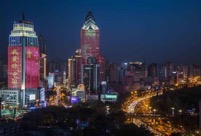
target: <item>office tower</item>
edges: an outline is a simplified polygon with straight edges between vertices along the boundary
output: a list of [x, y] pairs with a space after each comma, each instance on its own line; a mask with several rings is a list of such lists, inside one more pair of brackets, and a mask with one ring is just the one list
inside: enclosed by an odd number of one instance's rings
[[82, 60], [82, 64], [87, 64], [87, 61], [88, 57], [92, 56], [96, 58], [97, 59], [99, 59], [100, 55], [100, 51], [99, 30], [98, 26], [96, 24], [95, 19], [91, 11], [89, 11], [85, 19], [85, 21], [81, 30], [81, 52]]
[[116, 65], [114, 64], [110, 64], [109, 69], [109, 73], [108, 71], [109, 77], [109, 82], [117, 82], [118, 80], [118, 69]]
[[201, 66], [196, 64], [193, 64], [189, 65], [188, 73], [188, 77], [193, 78], [191, 77], [196, 77], [201, 76]]
[[2, 58], [0, 56], [0, 81], [3, 81], [4, 77], [4, 66]]
[[71, 85], [75, 85], [75, 74], [76, 70], [75, 65], [75, 58], [76, 57], [72, 56], [68, 59], [68, 85], [73, 86]]
[[103, 93], [103, 94], [107, 92], [107, 82], [106, 81], [102, 81], [101, 84], [101, 93]]
[[63, 75], [63, 82], [65, 85], [66, 79], [66, 72], [64, 70]]
[[32, 22], [25, 20], [24, 16], [23, 14], [23, 19], [18, 22], [13, 24], [13, 30], [12, 30], [10, 35], [9, 36], [8, 57], [8, 88], [11, 89], [21, 89], [23, 93], [22, 94], [22, 98], [23, 102], [22, 103], [24, 107], [25, 103], [25, 91], [28, 90], [33, 89], [37, 89], [39, 86], [39, 77], [40, 79], [39, 72], [39, 66], [40, 68], [39, 61], [40, 57], [39, 53], [38, 38], [35, 31], [34, 30], [34, 26]]
[[183, 65], [178, 65], [177, 67], [176, 65], [176, 70], [178, 77], [178, 83], [184, 83], [187, 78], [187, 73], [188, 73], [187, 69], [188, 71], [187, 66]]
[[99, 77], [98, 82], [99, 86], [102, 80], [103, 82], [105, 79], [105, 60], [103, 56], [101, 55], [100, 50], [99, 30], [98, 26], [96, 24], [95, 19], [91, 11], [89, 11], [86, 17], [83, 25], [81, 29], [80, 35], [81, 41], [81, 48], [77, 50], [76, 49], [76, 53], [68, 59], [68, 84], [71, 86], [76, 86], [83, 82], [82, 75], [81, 71], [84, 65], [88, 65], [88, 59], [89, 57], [93, 57], [97, 60], [96, 61], [100, 68], [99, 67], [99, 72], [97, 73], [97, 77]]
[[174, 71], [174, 66], [172, 62], [171, 61], [167, 61], [165, 64], [165, 78], [170, 79], [173, 71]]
[[151, 78], [157, 77], [157, 64], [155, 63], [153, 63], [149, 65], [148, 68], [148, 77], [153, 77]]
[[100, 81], [106, 81], [106, 67], [107, 63], [105, 59], [101, 54], [99, 60], [98, 58], [98, 63], [100, 66]]
[[89, 93], [97, 94], [99, 89], [100, 89], [99, 78], [100, 80], [100, 74], [97, 73], [100, 73], [100, 66], [101, 65], [97, 64], [97, 61], [95, 57], [89, 57], [87, 62], [88, 62], [87, 64], [83, 65], [82, 66], [82, 81], [85, 87], [85, 90]]
[[159, 80], [163, 80], [162, 81], [166, 80], [166, 66], [163, 64], [159, 64], [158, 67], [158, 74]]
[[118, 81], [120, 84], [124, 84], [124, 78], [125, 78], [128, 65], [128, 63], [122, 63], [118, 68]]
[[53, 61], [49, 61], [47, 64], [47, 69], [48, 73], [51, 73], [58, 72], [56, 73], [61, 72], [63, 71], [62, 68], [62, 64], [58, 62]]
[[54, 87], [55, 77], [54, 73], [49, 73], [46, 79], [47, 79], [48, 83], [48, 88], [50, 88]]
[[83, 25], [81, 31], [81, 50], [82, 64], [87, 64], [87, 61], [88, 57], [95, 57], [97, 60], [97, 62], [100, 66], [100, 81], [105, 80], [105, 68], [104, 70], [105, 62], [104, 57], [101, 55], [100, 50], [100, 38], [99, 29], [97, 25], [96, 24], [95, 19], [91, 11], [89, 11], [86, 17]]
[[137, 62], [129, 62], [127, 69], [127, 71], [131, 71], [129, 72], [134, 73], [134, 82], [138, 82], [145, 79], [148, 75], [147, 68], [146, 64], [143, 62], [135, 61]]
[[171, 77], [171, 83], [174, 84], [178, 84], [178, 72], [177, 71], [173, 71]]
[[82, 62], [81, 57], [81, 49], [77, 49], [75, 55], [74, 54], [75, 60], [75, 85], [78, 86], [81, 82], [81, 60]]
[[42, 35], [40, 33], [38, 40], [39, 38], [39, 45], [40, 59], [40, 80], [43, 81], [46, 79], [47, 73], [47, 50], [46, 52], [47, 48], [47, 44], [46, 41]]
[[38, 39], [39, 41], [39, 49], [40, 53], [47, 54], [47, 42], [42, 34], [40, 34]]
[[75, 54], [68, 59], [68, 83], [70, 86], [74, 85], [72, 86], [76, 86], [80, 84], [81, 82], [81, 50], [79, 49], [77, 49]]

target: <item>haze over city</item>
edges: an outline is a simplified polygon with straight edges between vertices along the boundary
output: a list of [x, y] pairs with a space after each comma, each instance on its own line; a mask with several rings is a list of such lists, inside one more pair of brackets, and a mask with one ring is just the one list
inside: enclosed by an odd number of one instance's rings
[[80, 0], [73, 1], [73, 0], [68, 1], [62, 0], [58, 1], [42, 0], [44, 1], [36, 0], [32, 1], [20, 0], [17, 1], [13, 0], [9, 1], [1, 0], [0, 17], [0, 35], [1, 39], [0, 42], [1, 48], [0, 53], [3, 58], [7, 57], [8, 36], [12, 27], [13, 22], [22, 18], [22, 12], [25, 12], [25, 18], [34, 22], [35, 28], [37, 34], [42, 34], [47, 41], [48, 49], [47, 53], [48, 57], [48, 60], [57, 60], [64, 61], [74, 53], [75, 49], [80, 48], [80, 28], [82, 27], [86, 13], [90, 10], [93, 12], [96, 22], [100, 29], [100, 47], [103, 55], [112, 62], [122, 63], [121, 62], [141, 60], [148, 63], [153, 62], [162, 62], [169, 60], [181, 64], [200, 63], [201, 53], [201, 1], [197, 0], [190, 1], [188, 0], [176, 1], [172, 0], [166, 1], [154, 0], [140, 0], [134, 1], [130, 0], [118, 1], [113, 0], [107, 1], [98, 1], [88, 0], [84, 1]]
[[0, 0], [0, 43], [1, 47], [0, 54], [0, 135], [5, 136], [94, 136], [201, 136], [201, 11], [201, 0], [133, 0], [106, 0], [53, 0]]

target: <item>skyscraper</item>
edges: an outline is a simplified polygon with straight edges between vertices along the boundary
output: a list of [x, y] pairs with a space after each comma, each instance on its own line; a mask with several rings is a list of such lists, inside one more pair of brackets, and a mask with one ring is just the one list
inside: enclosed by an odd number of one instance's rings
[[158, 76], [157, 73], [158, 69], [157, 68], [157, 64], [155, 63], [153, 63], [149, 65], [148, 68], [148, 77], [152, 77], [153, 78]]
[[91, 56], [96, 57], [96, 59], [99, 59], [100, 57], [100, 48], [99, 33], [99, 29], [97, 25], [96, 24], [95, 19], [91, 11], [89, 11], [85, 19], [85, 21], [81, 30], [81, 52], [82, 60], [82, 64], [87, 64], [87, 58]]
[[47, 75], [47, 70], [46, 72], [47, 68], [47, 61], [46, 63], [47, 59], [47, 53], [46, 49], [47, 51], [46, 45], [47, 47], [46, 41], [42, 35], [40, 33], [39, 38], [39, 45], [40, 59], [40, 80], [43, 81], [45, 80]]
[[81, 50], [79, 49], [77, 49], [75, 54], [68, 59], [68, 84], [71, 85], [76, 86], [81, 83]]
[[100, 66], [100, 80], [98, 81], [102, 81], [105, 80], [105, 60], [103, 56], [101, 55], [100, 48], [100, 38], [99, 29], [97, 25], [96, 24], [95, 19], [91, 11], [89, 11], [86, 17], [83, 25], [81, 31], [81, 50], [82, 64], [87, 64], [87, 59], [90, 57], [95, 57], [97, 60], [97, 62]]
[[[97, 66], [100, 67], [97, 69], [100, 69], [96, 72], [98, 79], [96, 85], [100, 85], [101, 81], [104, 81], [105, 79], [105, 58], [101, 55], [100, 50], [100, 42], [99, 29], [97, 25], [96, 24], [95, 19], [91, 11], [89, 11], [86, 17], [80, 33], [81, 40], [80, 45], [81, 43], [81, 48], [77, 50], [76, 51], [75, 55], [71, 56], [72, 57], [68, 59], [68, 84], [71, 85], [77, 85], [81, 83], [83, 83], [83, 66], [84, 68], [87, 64], [88, 66], [88, 58], [93, 57], [91, 58], [95, 58]], [[97, 89], [99, 87], [96, 87], [96, 91]], [[89, 88], [92, 89], [93, 87]], [[90, 78], [91, 80], [93, 79], [91, 78]], [[94, 82], [92, 81], [91, 81], [89, 82]]]
[[98, 87], [100, 87], [100, 83], [99, 83], [100, 78], [98, 77], [101, 75], [97, 73], [100, 73], [100, 66], [101, 65], [97, 64], [97, 61], [95, 57], [89, 57], [87, 61], [87, 64], [83, 65], [82, 66], [82, 81], [85, 87], [85, 90], [89, 93], [97, 94], [100, 88]]
[[37, 89], [39, 86], [39, 77], [40, 79], [39, 72], [39, 61], [40, 57], [39, 53], [38, 38], [34, 30], [34, 26], [32, 22], [25, 20], [24, 16], [23, 14], [23, 18], [18, 23], [14, 23], [13, 26], [13, 30], [12, 30], [10, 35], [9, 36], [8, 57], [8, 88], [11, 89], [21, 89], [23, 93], [22, 97], [23, 101], [23, 107], [25, 104], [25, 91], [28, 90], [33, 89]]

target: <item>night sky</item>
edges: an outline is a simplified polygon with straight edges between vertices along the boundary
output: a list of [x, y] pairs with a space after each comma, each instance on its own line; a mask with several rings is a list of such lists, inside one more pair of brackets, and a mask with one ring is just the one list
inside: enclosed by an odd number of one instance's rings
[[8, 37], [13, 27], [13, 22], [21, 19], [22, 12], [25, 12], [25, 19], [32, 21], [34, 24], [37, 35], [42, 34], [46, 38], [48, 46], [48, 60], [57, 60], [62, 61], [67, 60], [70, 56], [74, 54], [75, 50], [80, 47], [80, 30], [83, 24], [85, 16], [90, 9], [93, 13], [97, 24], [100, 29], [100, 34], [101, 50], [102, 54], [112, 62], [121, 62], [143, 60], [148, 63], [155, 62], [159, 63], [170, 60], [176, 63], [181, 63], [185, 64], [194, 63], [201, 63], [201, 0], [0, 0], [0, 43], [1, 47], [0, 54], [7, 63], [7, 55]]

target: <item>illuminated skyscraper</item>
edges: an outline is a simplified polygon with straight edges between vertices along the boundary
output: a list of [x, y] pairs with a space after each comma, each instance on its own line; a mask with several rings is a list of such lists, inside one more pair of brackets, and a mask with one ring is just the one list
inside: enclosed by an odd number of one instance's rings
[[[100, 50], [99, 30], [98, 26], [96, 24], [95, 19], [91, 11], [89, 11], [86, 17], [83, 25], [81, 29], [81, 49], [76, 50], [76, 51], [75, 55], [71, 56], [72, 57], [68, 59], [68, 84], [77, 86], [78, 84], [83, 83], [83, 67], [86, 65], [88, 65], [88, 58], [91, 57], [95, 58], [98, 66], [99, 66], [99, 69], [96, 74], [99, 79], [97, 80], [97, 84], [100, 85], [101, 81], [104, 81], [105, 79], [105, 60], [103, 56], [101, 55]], [[90, 89], [93, 88], [92, 86]], [[81, 70], [82, 68], [82, 72]]]
[[81, 83], [81, 50], [79, 49], [77, 49], [75, 55], [71, 56], [68, 60], [68, 84], [72, 86], [72, 85], [75, 86], [76, 86]]
[[100, 88], [99, 89], [100, 85], [99, 83], [100, 81], [99, 82], [100, 77], [99, 79], [100, 74], [97, 73], [100, 73], [100, 66], [101, 65], [97, 64], [97, 61], [95, 57], [89, 57], [87, 61], [87, 64], [83, 65], [82, 66], [82, 81], [85, 87], [85, 91], [87, 91], [89, 93], [97, 94]]
[[23, 107], [25, 104], [25, 93], [27, 90], [36, 89], [39, 87], [39, 77], [40, 79], [39, 72], [39, 61], [40, 57], [39, 53], [38, 38], [34, 30], [34, 26], [32, 22], [25, 20], [23, 14], [23, 18], [18, 23], [14, 23], [13, 26], [13, 30], [12, 30], [10, 35], [9, 36], [8, 57], [8, 88], [11, 89], [21, 89], [23, 93], [22, 94], [22, 101]]
[[89, 11], [85, 19], [83, 26], [81, 30], [81, 49], [82, 65], [87, 64], [87, 59], [90, 57], [95, 57], [97, 60], [97, 62], [100, 66], [100, 80], [98, 81], [102, 81], [105, 80], [104, 63], [104, 59], [101, 54], [100, 51], [100, 40], [99, 29], [97, 25], [96, 24], [95, 19], [91, 11]]
[[96, 57], [97, 60], [100, 56], [100, 50], [99, 45], [100, 47], [99, 34], [99, 29], [97, 25], [96, 24], [95, 19], [91, 11], [89, 11], [85, 19], [84, 25], [83, 26], [81, 30], [81, 52], [82, 60], [82, 64], [87, 64], [87, 58], [91, 56]]

